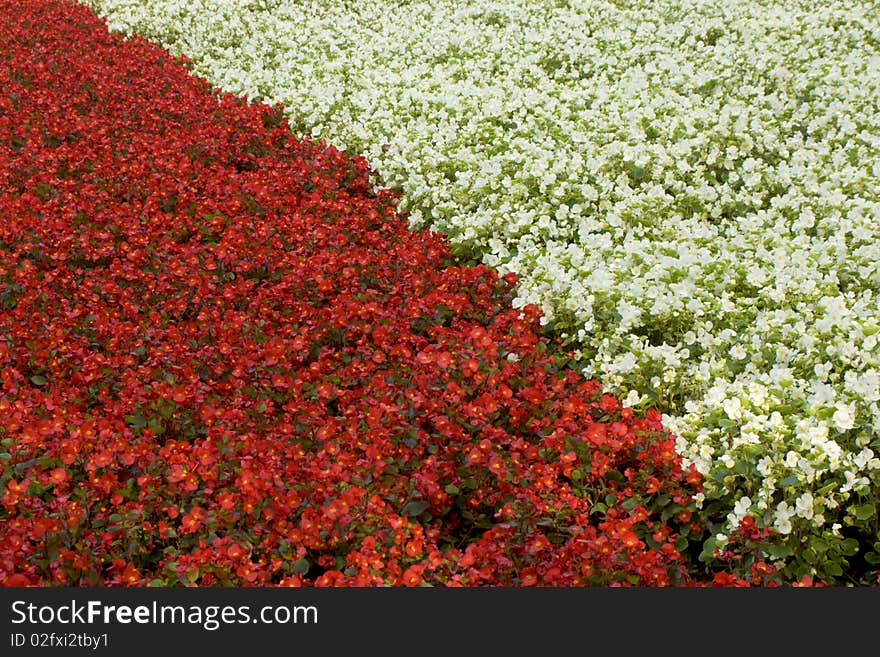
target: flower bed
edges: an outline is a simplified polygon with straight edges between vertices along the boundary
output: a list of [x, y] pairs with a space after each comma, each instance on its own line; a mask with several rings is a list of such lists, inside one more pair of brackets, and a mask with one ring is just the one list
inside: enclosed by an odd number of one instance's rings
[[748, 514], [778, 534], [774, 556], [792, 574], [843, 577], [858, 561], [860, 570], [879, 561], [877, 507], [880, 434], [880, 268], [880, 108], [880, 8], [866, 1], [759, 3], [749, 0], [607, 2], [508, 0], [489, 2], [347, 2], [90, 0], [116, 30], [139, 32], [192, 59], [195, 70], [227, 90], [284, 104], [294, 128], [365, 154], [387, 183], [399, 188], [412, 225], [447, 232], [456, 253], [519, 275], [514, 305], [538, 304], [551, 327], [575, 350], [576, 363], [635, 408], [658, 407], [678, 437], [677, 450], [708, 477], [700, 515], [713, 530], [703, 557], [709, 559]]
[[[695, 572], [690, 556], [707, 536], [693, 514], [702, 479], [695, 467], [684, 467], [657, 412], [626, 409], [595, 382], [559, 365], [539, 331], [539, 310], [533, 305], [512, 309], [513, 275], [500, 276], [486, 266], [453, 266], [447, 243], [436, 233], [410, 231], [392, 193], [372, 187], [366, 162], [320, 142], [292, 137], [279, 107], [247, 103], [189, 75], [183, 62], [140, 38], [123, 41], [82, 5], [54, 0], [1, 1], [0, 13], [0, 391], [0, 583], [7, 585], [421, 585], [738, 584], [782, 581], [772, 565], [756, 560], [724, 572]], [[744, 541], [763, 541], [768, 534], [752, 526], [742, 533]]]

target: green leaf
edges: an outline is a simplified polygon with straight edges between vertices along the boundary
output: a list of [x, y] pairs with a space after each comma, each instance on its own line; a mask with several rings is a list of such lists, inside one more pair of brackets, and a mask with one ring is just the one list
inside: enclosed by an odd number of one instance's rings
[[765, 551], [771, 556], [780, 558], [785, 557], [791, 556], [792, 550], [789, 546], [781, 545], [770, 545], [765, 548]]
[[687, 537], [681, 536], [675, 541], [674, 546], [677, 552], [681, 552], [687, 548], [688, 542]]
[[812, 536], [809, 540], [810, 547], [818, 554], [822, 554], [828, 550], [829, 544], [826, 540], [816, 536]]
[[780, 482], [782, 487], [788, 487], [795, 486], [799, 483], [799, 479], [796, 475], [792, 475], [785, 478]]
[[839, 484], [836, 482], [832, 482], [826, 485], [819, 488], [816, 492], [823, 495], [828, 493], [832, 490], [838, 487]]
[[445, 488], [445, 492], [451, 495], [455, 495], [459, 493], [460, 492], [459, 488], [452, 484], [448, 484]]
[[876, 565], [880, 564], [880, 554], [873, 552], [865, 554], [864, 558], [866, 562], [872, 565]]
[[605, 474], [605, 479], [622, 483], [626, 481], [622, 473], [614, 469], [609, 469]]
[[707, 539], [703, 544], [703, 549], [698, 558], [700, 562], [705, 563], [711, 561], [714, 557], [714, 551], [716, 547], [716, 539], [714, 536]]
[[645, 168], [636, 164], [635, 162], [630, 162], [632, 163], [628, 163], [628, 173], [629, 177], [635, 180], [640, 180], [644, 178], [645, 172]]
[[866, 520], [872, 517], [876, 516], [876, 506], [872, 503], [866, 503], [855, 508], [854, 511], [857, 519], [862, 520]]
[[750, 470], [750, 465], [745, 461], [736, 461], [734, 469], [738, 474], [744, 475], [748, 474]]
[[310, 569], [311, 565], [310, 561], [305, 558], [300, 558], [294, 565], [292, 569], [294, 573], [299, 574], [305, 574]]
[[420, 514], [429, 506], [429, 502], [425, 501], [413, 501], [405, 505], [403, 509], [404, 514], [411, 517], [416, 516]]
[[30, 378], [30, 380], [33, 384], [37, 386], [41, 386], [45, 384], [48, 380], [43, 376], [39, 375], [35, 375]]
[[823, 573], [827, 576], [833, 577], [842, 575], [843, 571], [841, 567], [838, 563], [834, 562], [826, 562], [822, 567]]
[[859, 550], [859, 543], [857, 539], [853, 538], [848, 538], [841, 543], [841, 550], [844, 555], [851, 556], [856, 554]]
[[24, 462], [19, 463], [15, 465], [15, 471], [17, 474], [21, 474], [30, 467], [40, 462], [40, 458], [35, 458]]

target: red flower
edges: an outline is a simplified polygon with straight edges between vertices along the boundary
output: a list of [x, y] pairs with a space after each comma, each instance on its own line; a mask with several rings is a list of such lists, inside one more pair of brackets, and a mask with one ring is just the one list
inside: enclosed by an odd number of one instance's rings
[[25, 587], [33, 585], [31, 581], [26, 575], [20, 573], [16, 573], [6, 577], [2, 582], [2, 585], [6, 587]]
[[242, 546], [237, 543], [233, 543], [226, 549], [226, 553], [231, 560], [236, 561], [244, 558], [247, 554], [246, 550]]
[[403, 574], [400, 582], [403, 586], [410, 587], [418, 586], [424, 582], [422, 575], [425, 569], [425, 565], [413, 565], [407, 568]]
[[49, 480], [52, 484], [57, 485], [61, 485], [68, 479], [68, 475], [67, 471], [63, 468], [56, 468], [51, 470], [49, 474]]

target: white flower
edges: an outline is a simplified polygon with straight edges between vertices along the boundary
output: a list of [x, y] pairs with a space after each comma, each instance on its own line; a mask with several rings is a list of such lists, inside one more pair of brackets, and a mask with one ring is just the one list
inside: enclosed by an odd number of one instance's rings
[[789, 534], [792, 530], [792, 526], [790, 520], [790, 518], [796, 514], [795, 508], [783, 501], [778, 504], [775, 512], [774, 513], [774, 527], [782, 534]]
[[638, 391], [634, 390], [630, 390], [625, 398], [622, 403], [624, 407], [633, 407], [638, 405], [641, 400], [641, 396]]
[[841, 493], [845, 493], [851, 490], [858, 484], [858, 480], [856, 476], [853, 472], [847, 470], [843, 472], [845, 479], [844, 484], [840, 486], [839, 490]]
[[618, 372], [625, 373], [632, 371], [636, 367], [638, 362], [636, 356], [631, 353], [626, 353], [618, 362], [616, 368]]
[[734, 506], [734, 510], [733, 512], [736, 517], [740, 519], [749, 513], [752, 503], [751, 499], [747, 496], [743, 496], [738, 500]]
[[780, 501], [777, 505], [775, 513], [775, 518], [789, 518], [796, 514], [795, 509], [791, 505], [784, 501]]
[[766, 387], [755, 381], [749, 381], [748, 387], [750, 398], [753, 404], [758, 408], [763, 408], [765, 404], [767, 391]]
[[853, 411], [852, 405], [838, 405], [837, 409], [832, 417], [832, 421], [835, 427], [840, 431], [846, 431], [854, 427], [855, 415]]
[[805, 492], [797, 498], [795, 506], [797, 515], [802, 518], [809, 519], [813, 517], [814, 509], [814, 504], [812, 495], [808, 492]]
[[853, 458], [853, 462], [859, 470], [864, 469], [873, 458], [874, 457], [874, 453], [871, 449], [866, 447], [861, 451]]
[[775, 520], [774, 525], [775, 529], [781, 534], [785, 535], [791, 533], [792, 529], [792, 525], [788, 517], [779, 517]]
[[742, 417], [741, 404], [739, 398], [735, 397], [726, 399], [723, 403], [723, 409], [727, 416], [732, 420], [738, 420]]

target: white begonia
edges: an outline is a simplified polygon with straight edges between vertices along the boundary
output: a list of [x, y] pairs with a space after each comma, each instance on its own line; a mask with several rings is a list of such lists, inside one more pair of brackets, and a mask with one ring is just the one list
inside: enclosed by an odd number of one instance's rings
[[791, 533], [792, 529], [792, 525], [789, 517], [787, 516], [779, 517], [777, 516], [774, 522], [774, 528], [781, 534], [786, 535]]
[[814, 462], [804, 457], [798, 459], [797, 465], [800, 475], [802, 475], [798, 477], [809, 483], [813, 482], [816, 478], [817, 470]]
[[767, 388], [756, 381], [750, 381], [748, 385], [750, 399], [753, 405], [760, 409], [764, 408], [766, 402]]
[[742, 416], [742, 405], [740, 399], [736, 397], [726, 399], [723, 403], [723, 408], [726, 415], [732, 420], [739, 420]]
[[641, 402], [642, 396], [639, 392], [635, 390], [631, 390], [624, 399], [622, 403], [624, 407], [629, 407], [631, 408], [637, 406]]
[[[709, 478], [704, 499], [723, 498], [731, 512], [742, 493], [766, 505], [780, 498], [775, 482], [791, 476], [788, 453], [795, 452], [801, 472], [795, 495], [830, 485], [825, 510], [852, 503], [851, 490], [871, 484], [857, 472], [880, 470], [880, 459], [862, 452], [880, 433], [880, 263], [880, 65], [880, 42], [864, 35], [880, 33], [876, 3], [863, 0], [778, 3], [757, 13], [753, 0], [654, 0], [547, 3], [530, 0], [305, 0], [86, 0], [114, 29], [146, 36], [191, 59], [194, 72], [229, 91], [284, 104], [292, 129], [367, 155], [380, 183], [397, 187], [412, 227], [437, 229], [490, 265], [519, 275], [514, 308], [533, 302], [548, 313], [543, 321], [577, 338], [585, 374], [601, 379], [609, 391], [636, 390], [676, 401], [661, 410], [676, 432], [676, 450], [704, 474], [727, 457], [755, 465], [760, 476], [738, 480], [735, 494]], [[769, 415], [768, 422], [752, 423], [751, 413]]]
[[769, 457], [762, 457], [758, 462], [757, 469], [760, 474], [765, 477], [769, 476], [773, 469], [773, 459]]
[[741, 520], [745, 516], [750, 513], [752, 502], [750, 498], [745, 495], [738, 500], [734, 506], [734, 510], [733, 512], [736, 517]]
[[731, 357], [737, 360], [742, 360], [744, 359], [749, 355], [745, 348], [741, 345], [737, 343], [730, 351]]
[[777, 506], [773, 514], [774, 520], [774, 527], [782, 534], [789, 534], [792, 530], [792, 525], [790, 520], [796, 513], [796, 509], [784, 501], [782, 501]]
[[832, 421], [837, 429], [840, 431], [846, 431], [853, 428], [855, 425], [855, 415], [853, 411], [852, 405], [838, 405], [837, 409], [832, 416]]
[[856, 476], [852, 471], [848, 470], [844, 471], [845, 483], [838, 489], [842, 493], [846, 493], [853, 489], [859, 482], [858, 478]]
[[814, 502], [812, 494], [809, 491], [801, 495], [797, 498], [795, 506], [796, 508], [796, 513], [798, 516], [808, 520], [812, 518], [814, 514]]
[[860, 470], [865, 469], [874, 457], [874, 452], [869, 448], [865, 448], [857, 454], [853, 459], [853, 464]]

